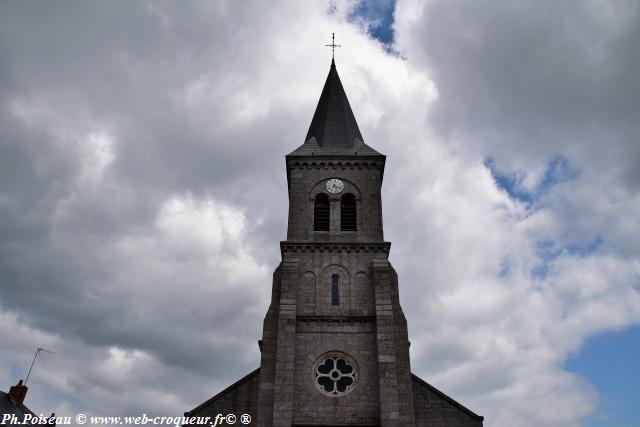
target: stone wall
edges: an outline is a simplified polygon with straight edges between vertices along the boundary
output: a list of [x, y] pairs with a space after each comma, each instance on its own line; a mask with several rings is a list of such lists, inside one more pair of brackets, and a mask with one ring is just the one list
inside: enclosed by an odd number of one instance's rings
[[[377, 425], [379, 421], [379, 402], [375, 340], [372, 321], [350, 322], [310, 320], [297, 321], [298, 332], [296, 342], [294, 424], [361, 425]], [[316, 389], [313, 366], [315, 362], [325, 354], [333, 351], [345, 353], [357, 362], [355, 368], [358, 380], [348, 393], [340, 397], [329, 397]]]
[[[383, 241], [382, 217], [380, 191], [384, 164], [384, 155], [372, 159], [356, 158], [348, 161], [307, 158], [287, 158], [289, 180], [289, 197], [288, 240], [329, 241], [358, 241], [362, 242]], [[331, 232], [313, 232], [313, 201], [319, 192], [325, 193], [330, 197], [331, 209]], [[347, 192], [356, 196], [358, 232], [341, 232], [339, 223], [340, 213], [340, 199]], [[329, 194], [324, 187], [326, 180], [331, 178], [339, 178], [345, 183], [344, 190], [338, 194]]]
[[[298, 258], [301, 271], [297, 284], [296, 294], [297, 304], [297, 316], [357, 316], [371, 316], [375, 314], [371, 264], [375, 254], [351, 248], [345, 247], [328, 250], [309, 248], [293, 255]], [[332, 275], [339, 275], [339, 306], [332, 305], [331, 296]], [[379, 255], [384, 258], [386, 254]]]

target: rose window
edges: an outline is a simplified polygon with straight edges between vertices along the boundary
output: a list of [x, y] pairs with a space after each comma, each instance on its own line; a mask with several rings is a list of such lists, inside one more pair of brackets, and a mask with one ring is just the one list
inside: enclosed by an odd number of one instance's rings
[[354, 361], [348, 356], [344, 354], [330, 354], [322, 356], [315, 364], [314, 374], [316, 386], [320, 391], [327, 395], [336, 397], [344, 394], [354, 387], [356, 380], [356, 371]]

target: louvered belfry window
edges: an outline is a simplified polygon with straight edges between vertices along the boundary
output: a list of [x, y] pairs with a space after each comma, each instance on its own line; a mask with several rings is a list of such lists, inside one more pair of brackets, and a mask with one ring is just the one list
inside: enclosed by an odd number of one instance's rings
[[346, 194], [342, 197], [341, 204], [341, 231], [357, 231], [357, 213], [355, 196], [352, 194]]
[[322, 193], [317, 195], [315, 199], [314, 210], [314, 231], [329, 231], [330, 227], [330, 208], [329, 197], [325, 194]]

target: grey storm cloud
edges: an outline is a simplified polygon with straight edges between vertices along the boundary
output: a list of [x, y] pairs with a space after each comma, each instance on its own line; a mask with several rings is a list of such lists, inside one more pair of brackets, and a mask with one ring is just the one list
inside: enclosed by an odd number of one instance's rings
[[[495, 160], [502, 172], [522, 175], [529, 191], [541, 183], [544, 168], [558, 158], [565, 159], [567, 166], [593, 186], [622, 187], [620, 197], [631, 201], [638, 195], [640, 162], [640, 87], [635, 76], [640, 60], [636, 47], [640, 32], [640, 10], [634, 2], [573, 1], [558, 3], [553, 1], [504, 3], [455, 1], [447, 2], [417, 2], [416, 14], [399, 16], [399, 26], [407, 31], [397, 33], [397, 48], [427, 69], [438, 90], [438, 100], [430, 111], [429, 122], [438, 133], [448, 140], [460, 144], [479, 155]], [[611, 228], [609, 242], [638, 254], [640, 246], [624, 238], [628, 231]], [[591, 210], [589, 217], [601, 216], [611, 222], [616, 222], [600, 204], [575, 200], [579, 208]], [[576, 239], [585, 230], [576, 230], [570, 235]], [[588, 232], [591, 241], [597, 237]]]
[[[388, 155], [383, 194], [386, 236], [391, 242], [412, 343], [412, 369], [500, 425], [575, 425], [594, 408], [597, 393], [583, 380], [563, 370], [561, 361], [590, 335], [639, 322], [637, 285], [638, 233], [638, 87], [633, 75], [639, 61], [633, 45], [639, 31], [637, 6], [630, 2], [509, 3], [397, 1], [394, 27], [396, 56], [365, 34], [366, 21], [353, 21], [350, 1], [314, 2], [31, 2], [3, 1], [0, 6], [0, 331], [7, 344], [0, 347], [0, 389], [16, 381], [38, 344], [57, 351], [59, 356], [38, 361], [27, 403], [36, 411], [63, 413], [85, 411], [103, 415], [132, 415], [142, 411], [179, 416], [258, 365], [261, 324], [270, 299], [271, 273], [279, 260], [278, 243], [286, 233], [287, 200], [284, 155], [302, 143], [329, 67], [328, 35], [335, 31], [342, 46], [336, 54], [340, 75], [366, 143]], [[522, 192], [538, 188], [549, 162], [559, 155], [576, 175], [553, 184], [527, 207], [498, 187], [485, 159], [492, 158], [503, 173], [522, 174]], [[585, 247], [600, 236], [603, 243], [588, 257], [562, 250], [572, 244]], [[575, 408], [532, 413], [532, 408], [555, 404]], [[547, 269], [547, 279], [531, 277], [540, 263]], [[540, 250], [540, 241], [554, 241], [547, 253]], [[588, 307], [597, 307], [602, 315], [593, 318]]]
[[[144, 2], [127, 5], [120, 3], [90, 5], [80, 2], [64, 5], [3, 2], [1, 15], [2, 135], [0, 143], [0, 227], [1, 305], [25, 325], [61, 338], [58, 357], [73, 360], [88, 351], [96, 358], [113, 345], [126, 351], [143, 350], [167, 366], [190, 370], [182, 375], [204, 374], [231, 380], [233, 362], [252, 367], [258, 352], [256, 342], [263, 313], [240, 309], [248, 300], [257, 303], [269, 290], [268, 274], [261, 274], [262, 291], [252, 292], [250, 287], [210, 291], [233, 280], [211, 255], [176, 248], [175, 240], [184, 236], [162, 237], [157, 213], [171, 197], [216, 197], [220, 204], [240, 204], [258, 225], [256, 243], [266, 235], [271, 243], [278, 240], [286, 210], [282, 191], [272, 196], [281, 205], [264, 209], [265, 202], [255, 196], [275, 191], [260, 177], [276, 175], [264, 165], [280, 160], [285, 148], [272, 149], [287, 131], [263, 122], [239, 126], [226, 122], [230, 99], [243, 81], [251, 80], [240, 65], [261, 66], [248, 60], [253, 46], [245, 45], [249, 52], [233, 52], [220, 49], [226, 42], [233, 43], [233, 23], [221, 18], [232, 12], [203, 4], [175, 7]], [[226, 78], [237, 66], [236, 83], [214, 89], [204, 118], [199, 118], [179, 99], [188, 85], [203, 79]], [[222, 257], [235, 257], [239, 249], [226, 242], [206, 247]], [[83, 395], [92, 382], [72, 378], [72, 395]], [[237, 6], [235, 12], [249, 21], [257, 18], [258, 8]], [[276, 245], [265, 254], [275, 265]], [[246, 360], [237, 355], [251, 352], [254, 357]], [[212, 20], [203, 20], [202, 12], [213, 14]], [[276, 226], [270, 211], [279, 213]], [[225, 227], [211, 220], [209, 227]], [[165, 385], [180, 381], [173, 377]], [[246, 222], [240, 209], [236, 214]]]
[[640, 111], [640, 90], [635, 75], [640, 63], [636, 47], [640, 32], [640, 10], [634, 2], [622, 1], [517, 2], [497, 4], [490, 2], [434, 2], [425, 3], [419, 18], [410, 23], [411, 32], [401, 33], [398, 44], [401, 51], [405, 45], [413, 60], [422, 62], [428, 69], [438, 88], [440, 99], [432, 112], [431, 123], [442, 132], [485, 148], [508, 163], [519, 156], [549, 158], [559, 153], [576, 157], [585, 162], [597, 162], [596, 169], [608, 168], [619, 176], [619, 182], [636, 194], [639, 188], [640, 153], [638, 146]]

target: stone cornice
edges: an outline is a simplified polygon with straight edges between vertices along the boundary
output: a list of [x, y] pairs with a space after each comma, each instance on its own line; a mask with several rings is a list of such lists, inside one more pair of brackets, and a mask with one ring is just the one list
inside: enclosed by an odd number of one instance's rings
[[352, 323], [357, 322], [361, 323], [372, 322], [377, 318], [373, 316], [314, 316], [296, 315], [296, 321], [301, 322], [331, 323]]
[[312, 157], [307, 156], [303, 157], [287, 158], [287, 165], [289, 169], [322, 169], [333, 170], [356, 169], [376, 169], [383, 170], [385, 162], [383, 157], [366, 156], [346, 158], [337, 158], [314, 156]]
[[329, 252], [344, 253], [353, 252], [376, 253], [376, 252], [388, 254], [390, 250], [391, 242], [321, 242], [299, 241], [281, 241], [280, 244], [282, 257], [285, 253], [308, 252]]

